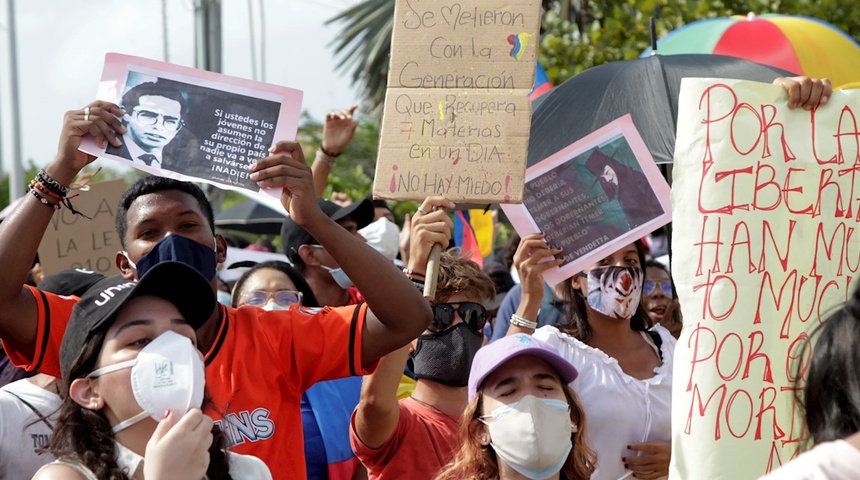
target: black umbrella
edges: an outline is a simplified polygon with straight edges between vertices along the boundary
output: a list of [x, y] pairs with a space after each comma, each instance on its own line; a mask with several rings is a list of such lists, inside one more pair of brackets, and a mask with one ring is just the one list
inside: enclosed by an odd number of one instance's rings
[[283, 221], [286, 215], [253, 200], [249, 199], [241, 202], [221, 212], [215, 216], [215, 225], [220, 228], [228, 230], [234, 230], [257, 234], [279, 235]]
[[683, 77], [715, 77], [770, 82], [779, 77], [796, 75], [789, 72], [737, 58], [717, 55], [686, 55], [654, 56], [610, 63], [589, 69], [567, 80], [544, 97], [533, 113], [527, 164], [533, 165], [627, 113], [631, 114], [636, 127], [657, 163], [672, 163], [675, 139], [680, 84]]

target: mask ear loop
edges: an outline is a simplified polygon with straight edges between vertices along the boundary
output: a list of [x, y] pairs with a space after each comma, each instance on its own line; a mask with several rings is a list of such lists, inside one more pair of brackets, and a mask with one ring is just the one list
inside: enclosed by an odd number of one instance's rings
[[150, 417], [149, 413], [144, 410], [140, 413], [124, 421], [119, 423], [112, 428], [112, 432], [115, 434], [145, 419]]
[[104, 367], [93, 371], [85, 377], [88, 378], [97, 378], [106, 374], [123, 369], [132, 367], [136, 364], [137, 360], [136, 359], [132, 359]]
[[[114, 372], [122, 369], [134, 367], [138, 359], [133, 359], [127, 361], [121, 362], [95, 370], [86, 376], [86, 378], [97, 378], [106, 374]], [[114, 434], [137, 423], [150, 416], [145, 410], [138, 414], [112, 427], [112, 431]]]

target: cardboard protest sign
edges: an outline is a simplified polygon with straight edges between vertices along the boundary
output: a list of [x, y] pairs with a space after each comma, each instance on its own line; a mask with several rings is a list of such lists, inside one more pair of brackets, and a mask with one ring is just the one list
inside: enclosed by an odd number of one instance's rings
[[[268, 149], [278, 140], [295, 139], [301, 108], [302, 93], [298, 90], [132, 56], [110, 53], [106, 57], [97, 99], [113, 102], [125, 110], [123, 121], [129, 131], [122, 137], [122, 147], [100, 148], [91, 137], [86, 137], [81, 147], [82, 151], [122, 162], [153, 174], [186, 180], [200, 181], [229, 189], [241, 189], [253, 192], [260, 191], [256, 183], [250, 180], [248, 168], [255, 161], [268, 155]], [[281, 189], [267, 189], [264, 193], [277, 198]]]
[[81, 192], [73, 201], [76, 209], [92, 218], [91, 220], [74, 214], [68, 209], [62, 208], [55, 212], [39, 246], [38, 252], [41, 265], [46, 276], [69, 268], [82, 268], [110, 276], [118, 273], [115, 263], [115, 254], [122, 249], [115, 225], [115, 215], [119, 200], [126, 187], [122, 179], [88, 185], [90, 190]]
[[545, 273], [544, 278], [548, 284], [554, 285], [570, 277], [621, 247], [630, 243], [670, 221], [670, 190], [633, 123], [631, 117], [627, 115], [598, 130], [528, 169], [525, 178], [525, 198], [521, 205], [501, 204], [502, 208], [516, 230], [522, 236], [543, 232], [550, 246], [563, 249], [564, 264]]
[[757, 478], [796, 456], [805, 435], [794, 403], [795, 387], [801, 387], [812, 347], [808, 335], [830, 308], [847, 300], [860, 267], [860, 239], [854, 234], [860, 214], [856, 191], [860, 158], [857, 117], [860, 112], [860, 91], [834, 92], [828, 104], [812, 112], [788, 109], [787, 93], [779, 86], [734, 80], [685, 78], [681, 84], [672, 197], [674, 214], [672, 271], [685, 323], [675, 351], [672, 426], [672, 477], [688, 479]]
[[521, 202], [531, 114], [528, 96], [534, 84], [536, 49], [539, 38], [540, 2], [536, 0], [467, 0], [428, 2], [397, 0], [396, 4], [388, 83], [373, 194], [378, 198], [419, 200], [431, 195], [442, 195], [456, 202], [492, 203]]

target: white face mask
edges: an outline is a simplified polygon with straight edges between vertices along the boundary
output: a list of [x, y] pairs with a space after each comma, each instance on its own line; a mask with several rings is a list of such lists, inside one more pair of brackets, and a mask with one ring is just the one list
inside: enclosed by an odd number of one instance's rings
[[[548, 478], [561, 470], [572, 448], [571, 434], [572, 430], [568, 404], [560, 400], [538, 398], [532, 395], [527, 395], [517, 402], [497, 408], [489, 414], [481, 417], [481, 421], [488, 425], [492, 446], [498, 456], [509, 466], [519, 473], [531, 479], [542, 480]], [[491, 422], [485, 422], [483, 418], [492, 418]]]
[[266, 311], [282, 311], [290, 309], [288, 308], [278, 304], [277, 302], [271, 301], [262, 306], [261, 308]]
[[131, 387], [136, 400], [143, 412], [114, 426], [113, 430], [114, 434], [148, 417], [160, 422], [168, 409], [174, 412], [176, 422], [191, 408], [198, 408], [202, 405], [205, 383], [204, 366], [198, 351], [188, 338], [172, 331], [167, 331], [155, 339], [141, 350], [135, 359], [107, 366], [94, 371], [86, 377], [94, 378], [125, 368], [131, 368]]
[[395, 224], [383, 216], [376, 221], [359, 230], [359, 232], [365, 239], [367, 244], [379, 252], [384, 256], [390, 260], [394, 260], [400, 251], [399, 240], [399, 230], [396, 224]]

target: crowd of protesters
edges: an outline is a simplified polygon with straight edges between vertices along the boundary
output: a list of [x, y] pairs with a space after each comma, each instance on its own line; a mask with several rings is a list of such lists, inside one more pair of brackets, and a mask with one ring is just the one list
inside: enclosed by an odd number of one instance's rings
[[[483, 268], [453, 249], [441, 255], [435, 297], [422, 297], [431, 249], [451, 244], [453, 202], [430, 196], [398, 226], [390, 204], [369, 199], [321, 198], [328, 173], [355, 133], [355, 107], [328, 115], [321, 146], [309, 166], [298, 142], [281, 141], [251, 167], [251, 178], [261, 187], [283, 187], [282, 202], [288, 212], [279, 241], [283, 259], [248, 265], [235, 283], [220, 279], [228, 245], [215, 228], [211, 203], [195, 184], [150, 175], [136, 182], [123, 194], [115, 217], [122, 250], [116, 254], [116, 276], [73, 270], [33, 279], [31, 273], [39, 243], [56, 209], [69, 207], [69, 189], [79, 172], [97, 159], [77, 149], [85, 137], [118, 149], [128, 126], [118, 106], [98, 100], [66, 114], [57, 157], [34, 178], [28, 194], [0, 225], [0, 336], [4, 349], [0, 394], [0, 479], [283, 478], [340, 479], [655, 479], [667, 477], [671, 460], [671, 400], [673, 351], [683, 325], [670, 267], [658, 261], [660, 241], [650, 236], [621, 247], [555, 287], [545, 284], [542, 273], [563, 262], [542, 235], [514, 236], [506, 254], [486, 260]], [[860, 334], [860, 309], [856, 294], [815, 332], [827, 349], [816, 348], [802, 402], [816, 448], [797, 459], [801, 469], [830, 477], [860, 464], [860, 377], [855, 346]], [[830, 94], [828, 82], [799, 78], [779, 81], [803, 106], [816, 105]], [[772, 478], [790, 478], [779, 469]]]

